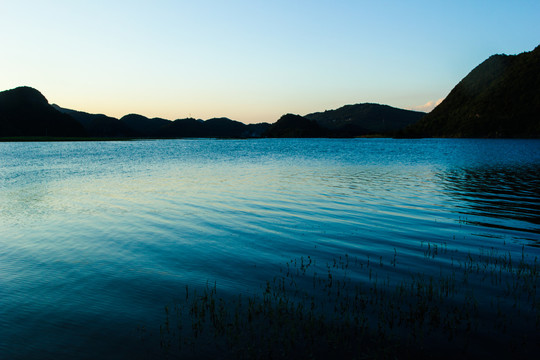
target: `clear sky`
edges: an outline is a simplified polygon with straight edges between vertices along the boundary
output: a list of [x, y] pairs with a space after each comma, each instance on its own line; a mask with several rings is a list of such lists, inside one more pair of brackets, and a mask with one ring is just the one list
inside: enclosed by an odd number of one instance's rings
[[514, 54], [532, 50], [540, 43], [540, 0], [369, 1], [357, 0], [196, 0], [151, 0], [145, 1], [103, 0], [0, 0], [0, 91], [26, 85], [40, 90], [50, 102], [67, 108], [119, 117], [129, 113], [172, 119], [192, 117], [205, 119], [224, 116], [247, 123], [274, 122], [285, 113], [305, 114], [362, 102], [375, 102], [408, 109], [430, 109], [430, 105], [445, 97], [456, 83], [490, 55], [498, 53]]

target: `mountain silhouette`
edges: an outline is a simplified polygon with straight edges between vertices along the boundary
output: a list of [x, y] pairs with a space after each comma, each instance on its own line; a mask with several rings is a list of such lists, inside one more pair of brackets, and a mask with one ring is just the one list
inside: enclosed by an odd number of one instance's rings
[[54, 104], [50, 106], [44, 96], [37, 90], [26, 87], [0, 92], [0, 136], [55, 136], [59, 137], [84, 136], [105, 138], [109, 137], [116, 138], [183, 138], [187, 137], [230, 138], [283, 137], [351, 137], [369, 134], [388, 134], [409, 124], [423, 113], [393, 108], [385, 105], [371, 104], [348, 105], [338, 109], [309, 114], [304, 117], [298, 115], [286, 114], [273, 124], [264, 123], [246, 124], [223, 117], [204, 120], [190, 118], [171, 121], [160, 118], [149, 118], [136, 114], [129, 114], [119, 119], [100, 114], [93, 114], [61, 107]]
[[262, 137], [265, 132], [270, 128], [271, 124], [264, 122], [262, 123], [248, 124], [244, 133], [244, 137], [249, 138], [258, 138]]
[[161, 137], [199, 137], [222, 138], [235, 138], [260, 137], [269, 125], [264, 123], [247, 125], [243, 123], [226, 118], [213, 118], [205, 121], [198, 119], [188, 118], [186, 119], [178, 119], [160, 128], [158, 135]]
[[335, 110], [329, 110], [322, 112], [312, 113], [304, 116], [305, 118], [316, 121], [322, 127], [331, 130], [330, 135], [350, 137], [373, 134], [391, 134], [406, 127], [420, 120], [426, 114], [422, 112], [400, 109], [385, 105], [369, 103], [361, 103], [363, 104], [347, 105]]
[[83, 126], [69, 115], [62, 113], [49, 104], [46, 98], [37, 90], [30, 87], [20, 87], [13, 89], [0, 92], [0, 137], [25, 137], [29, 136], [48, 137], [77, 137], [86, 136], [87, 134]]
[[299, 115], [291, 114], [285, 114], [277, 122], [271, 125], [263, 135], [266, 137], [289, 138], [301, 138], [322, 137], [326, 137], [326, 131], [322, 128], [319, 125], [315, 120], [308, 119]]
[[51, 105], [59, 111], [69, 115], [83, 125], [89, 137], [134, 137], [142, 135], [117, 119], [101, 114], [91, 114], [84, 112], [63, 108], [55, 104]]
[[223, 117], [204, 120], [189, 118], [172, 121], [159, 118], [150, 119], [141, 115], [129, 114], [119, 120], [102, 114], [90, 114], [49, 104], [47, 100], [38, 90], [28, 87], [21, 87], [0, 92], [0, 137], [44, 136], [49, 137], [132, 137], [165, 138], [201, 137], [222, 138], [277, 137], [351, 137], [374, 134], [410, 137], [540, 137], [540, 45], [532, 51], [514, 55], [493, 55], [475, 68], [455, 86], [446, 98], [434, 110], [427, 114], [420, 112], [395, 108], [385, 105], [368, 103], [343, 106], [337, 109], [303, 115], [285, 114], [273, 124], [246, 124]]
[[411, 137], [540, 137], [540, 45], [532, 51], [516, 55], [493, 55], [475, 68], [455, 86], [443, 102], [418, 122], [405, 129], [401, 135]]
[[169, 124], [160, 129], [159, 137], [204, 137], [205, 132], [204, 129], [203, 120], [199, 120], [192, 118], [187, 118], [185, 119], [178, 119], [173, 121]]
[[139, 134], [143, 136], [150, 137], [157, 137], [160, 133], [162, 128], [170, 124], [172, 122], [169, 120], [158, 118], [153, 118], [151, 119], [141, 115], [135, 114], [129, 114], [124, 116], [120, 120], [121, 122]]
[[50, 105], [47, 100], [38, 90], [28, 87], [21, 87], [0, 92], [0, 137], [79, 137], [83, 136], [105, 138], [132, 138], [136, 137], [149, 138], [178, 138], [189, 137], [238, 138], [261, 137], [270, 125], [266, 123], [252, 124], [246, 124], [226, 118], [215, 118], [207, 120], [183, 119], [172, 121], [159, 118], [150, 119], [138, 114], [130, 114], [118, 119], [101, 114], [93, 114], [61, 107], [55, 104]]

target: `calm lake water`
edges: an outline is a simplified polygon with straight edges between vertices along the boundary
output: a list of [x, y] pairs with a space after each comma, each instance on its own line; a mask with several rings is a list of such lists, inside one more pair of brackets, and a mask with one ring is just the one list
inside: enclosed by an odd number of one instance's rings
[[463, 254], [489, 248], [533, 257], [540, 255], [540, 140], [478, 140], [450, 139], [400, 140], [386, 139], [263, 139], [259, 140], [179, 140], [95, 142], [0, 143], [0, 359], [147, 358], [159, 353], [159, 326], [163, 322], [164, 306], [184, 294], [185, 285], [196, 287], [215, 282], [223, 292], [233, 294], [254, 292], [289, 260], [309, 256], [323, 261], [345, 255], [389, 259], [397, 252], [399, 268], [439, 272], [439, 264], [425, 261], [426, 244], [438, 244]]

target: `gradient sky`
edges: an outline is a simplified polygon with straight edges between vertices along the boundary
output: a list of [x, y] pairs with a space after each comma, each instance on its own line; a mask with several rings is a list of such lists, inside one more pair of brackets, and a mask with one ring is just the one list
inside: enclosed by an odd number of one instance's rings
[[172, 119], [192, 117], [205, 119], [224, 116], [247, 123], [274, 122], [285, 113], [305, 114], [340, 107], [346, 104], [373, 102], [409, 109], [427, 109], [445, 96], [472, 69], [491, 55], [498, 53], [514, 54], [532, 50], [540, 43], [540, 0], [445, 1], [279, 0], [270, 1], [250, 0], [131, 1], [93, 0], [14, 1], [0, 0], [0, 91], [26, 85], [40, 90], [50, 102], [67, 108], [119, 117], [129, 113]]

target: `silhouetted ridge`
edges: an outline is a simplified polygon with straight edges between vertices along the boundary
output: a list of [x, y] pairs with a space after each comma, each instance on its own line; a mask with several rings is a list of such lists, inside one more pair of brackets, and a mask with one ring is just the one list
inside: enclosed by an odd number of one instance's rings
[[187, 118], [185, 119], [178, 119], [172, 122], [166, 126], [160, 129], [160, 136], [167, 137], [204, 137], [204, 132], [203, 121], [192, 118]]
[[203, 124], [207, 133], [209, 137], [226, 137], [230, 138], [237, 137], [244, 137], [246, 130], [246, 125], [240, 122], [236, 121], [226, 118], [213, 118], [206, 120]]
[[248, 125], [226, 118], [215, 118], [204, 121], [199, 119], [188, 118], [186, 119], [179, 119], [169, 123], [161, 128], [158, 135], [161, 137], [200, 137], [223, 138], [235, 138], [260, 137], [269, 125], [264, 123], [260, 124], [252, 124]]
[[418, 122], [405, 130], [403, 135], [414, 137], [540, 137], [540, 46], [533, 51], [511, 56], [507, 55], [493, 55], [475, 68], [455, 86], [443, 102]]
[[255, 138], [262, 137], [265, 132], [270, 128], [271, 124], [267, 123], [257, 123], [255, 124], [247, 124], [245, 132], [245, 137], [250, 138]]
[[82, 124], [89, 136], [94, 137], [131, 137], [140, 136], [140, 134], [132, 129], [132, 128], [119, 121], [118, 119], [101, 114], [91, 114], [84, 112], [73, 110], [63, 108], [54, 104], [52, 106], [59, 111], [69, 115]]
[[138, 133], [142, 136], [146, 136], [155, 137], [159, 135], [162, 128], [170, 124], [172, 122], [169, 120], [158, 118], [152, 118], [152, 119], [136, 114], [130, 114], [121, 118], [120, 121]]
[[43, 94], [37, 90], [33, 88], [25, 86], [21, 86], [11, 90], [7, 90], [0, 93], [0, 98], [2, 102], [3, 100], [2, 106], [20, 107], [27, 106], [37, 106], [41, 105], [45, 106], [48, 105], [48, 101]]
[[328, 110], [305, 115], [306, 118], [314, 120], [322, 127], [331, 130], [334, 136], [347, 136], [351, 137], [372, 134], [391, 134], [406, 127], [416, 122], [426, 114], [422, 112], [394, 108], [390, 106], [370, 103], [362, 103], [364, 104], [347, 105], [335, 110]]
[[493, 55], [475, 68], [455, 86], [443, 102], [428, 114], [371, 103], [347, 105], [335, 110], [313, 113], [303, 116], [286, 114], [273, 124], [264, 123], [247, 125], [227, 118], [214, 118], [205, 121], [191, 118], [172, 121], [159, 118], [150, 119], [136, 114], [129, 114], [119, 120], [100, 114], [96, 115], [49, 105], [47, 99], [38, 91], [27, 86], [0, 92], [0, 137], [27, 136], [46, 136], [67, 137], [88, 135], [98, 137], [139, 137], [162, 138], [206, 137], [219, 138], [274, 137], [350, 137], [368, 135], [376, 135], [412, 137], [540, 137], [540, 45], [532, 51], [516, 55]]
[[173, 121], [159, 118], [149, 118], [136, 114], [130, 114], [118, 119], [101, 114], [94, 114], [63, 108], [57, 105], [49, 105], [47, 99], [38, 91], [29, 87], [20, 87], [15, 89], [0, 92], [0, 137], [26, 137], [30, 136], [61, 137], [73, 137], [82, 136], [115, 138], [120, 137], [176, 138], [191, 137], [238, 138], [261, 137], [270, 125], [266, 123], [252, 124], [247, 125], [227, 118], [215, 118], [204, 121], [193, 119], [181, 119]]
[[38, 90], [28, 87], [20, 87], [13, 89], [0, 92], [0, 137], [37, 136], [74, 137], [85, 136], [86, 133], [82, 125], [70, 116], [60, 112], [50, 105], [45, 97]]
[[277, 122], [271, 125], [265, 133], [264, 136], [268, 137], [289, 138], [298, 138], [321, 137], [325, 136], [325, 132], [317, 123], [317, 122], [295, 114], [285, 114]]

